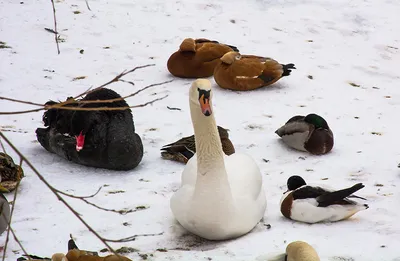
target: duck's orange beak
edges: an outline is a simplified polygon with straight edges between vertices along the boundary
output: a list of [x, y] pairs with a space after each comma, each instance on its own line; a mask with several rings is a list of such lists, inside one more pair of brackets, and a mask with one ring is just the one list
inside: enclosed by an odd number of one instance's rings
[[209, 102], [209, 98], [205, 98], [204, 94], [202, 95], [201, 96], [199, 100], [200, 104], [200, 105], [202, 112], [205, 116], [209, 116], [213, 113], [212, 112]]
[[78, 152], [83, 149], [85, 139], [85, 135], [82, 134], [82, 130], [79, 135], [75, 137], [76, 139], [76, 151], [78, 151]]

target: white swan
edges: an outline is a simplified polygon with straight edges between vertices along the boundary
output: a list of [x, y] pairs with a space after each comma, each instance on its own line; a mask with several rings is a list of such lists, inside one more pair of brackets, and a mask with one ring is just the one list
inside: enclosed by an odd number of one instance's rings
[[266, 208], [266, 198], [262, 182], [262, 176], [256, 163], [249, 155], [235, 153], [227, 157], [223, 152], [212, 107], [212, 93], [210, 80], [199, 79], [194, 81], [189, 91], [189, 100], [192, 120], [195, 136], [196, 153], [188, 162], [182, 174], [181, 187], [172, 197], [170, 202], [172, 211], [175, 217], [183, 227], [194, 234], [209, 240], [222, 240], [235, 238], [244, 235], [254, 228], [264, 215]]

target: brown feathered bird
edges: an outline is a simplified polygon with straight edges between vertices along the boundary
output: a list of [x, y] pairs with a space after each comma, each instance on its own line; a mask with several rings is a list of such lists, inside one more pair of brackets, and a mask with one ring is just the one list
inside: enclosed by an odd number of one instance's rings
[[292, 69], [296, 69], [292, 63], [288, 64], [280, 64], [275, 60], [270, 58], [252, 55], [242, 55], [237, 52], [229, 52], [223, 56], [215, 67], [214, 76], [215, 81], [221, 88], [239, 91], [247, 91], [270, 85], [274, 83], [284, 76], [289, 76]]
[[212, 76], [214, 71], [215, 66], [219, 63], [219, 59], [228, 52], [233, 51], [240, 51], [234, 46], [223, 44], [216, 41], [205, 39], [199, 39], [185, 38], [181, 44], [178, 51], [172, 54], [168, 60], [167, 67], [170, 73], [176, 77], [187, 78], [199, 78]]
[[[162, 158], [175, 161], [181, 162], [186, 164], [191, 157], [196, 153], [195, 141], [195, 137], [193, 134], [192, 136], [184, 137], [173, 143], [165, 145], [161, 149], [161, 154]], [[222, 148], [225, 154], [228, 155], [235, 153], [235, 149], [234, 146], [229, 138], [228, 130], [222, 127], [218, 126], [218, 130], [222, 145]]]

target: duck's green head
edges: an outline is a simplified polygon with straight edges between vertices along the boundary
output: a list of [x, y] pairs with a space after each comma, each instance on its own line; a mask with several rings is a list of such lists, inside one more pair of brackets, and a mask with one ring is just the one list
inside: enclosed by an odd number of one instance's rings
[[316, 114], [308, 114], [304, 119], [304, 121], [310, 124], [311, 124], [317, 129], [321, 128], [324, 129], [328, 130], [329, 128], [329, 127], [326, 121], [320, 116]]

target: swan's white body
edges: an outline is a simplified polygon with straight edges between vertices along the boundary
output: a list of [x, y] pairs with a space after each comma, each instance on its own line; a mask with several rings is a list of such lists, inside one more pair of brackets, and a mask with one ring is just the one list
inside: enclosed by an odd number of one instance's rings
[[[171, 198], [171, 209], [175, 217], [182, 226], [189, 231], [201, 237], [211, 240], [222, 240], [234, 238], [244, 235], [254, 228], [263, 217], [266, 209], [266, 198], [262, 182], [262, 176], [256, 163], [252, 158], [244, 154], [237, 153], [227, 156], [222, 152], [222, 147], [213, 112], [210, 116], [206, 116], [202, 113], [199, 103], [198, 87], [210, 89], [211, 85], [208, 80], [196, 80], [190, 90], [190, 106], [195, 135], [197, 153], [189, 160], [182, 174], [181, 187]], [[210, 97], [210, 108], [212, 108]]]

